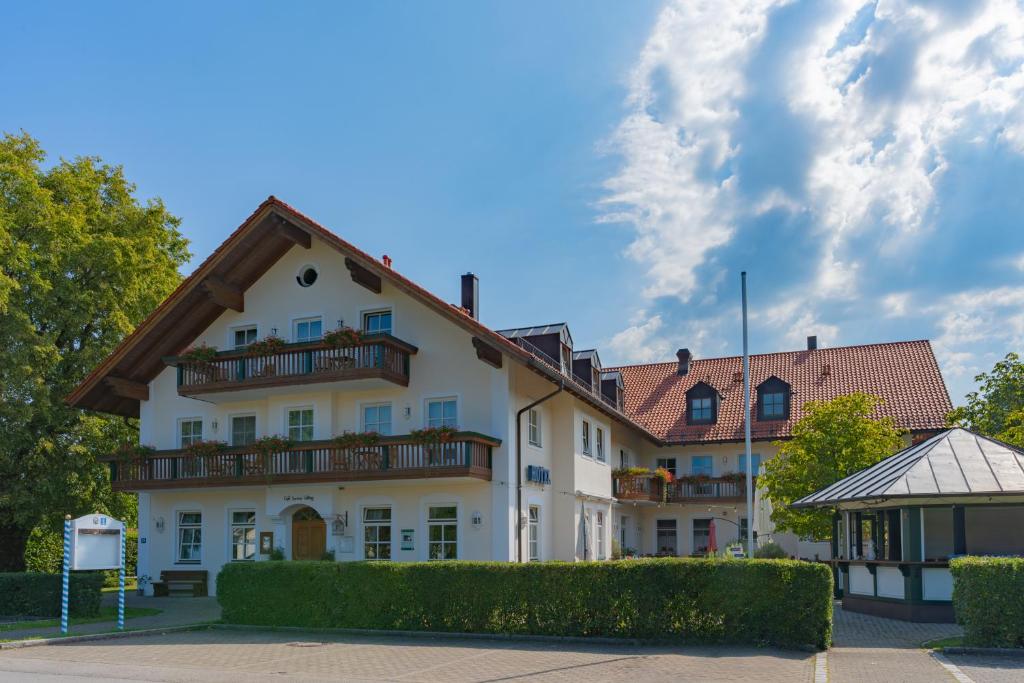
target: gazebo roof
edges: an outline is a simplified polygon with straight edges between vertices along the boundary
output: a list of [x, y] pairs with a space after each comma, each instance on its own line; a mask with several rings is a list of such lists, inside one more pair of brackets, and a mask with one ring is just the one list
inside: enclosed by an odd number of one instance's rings
[[790, 506], [799, 508], [832, 506], [864, 500], [1009, 495], [1024, 495], [1024, 450], [960, 428], [953, 428], [901, 451], [871, 466], [795, 502]]

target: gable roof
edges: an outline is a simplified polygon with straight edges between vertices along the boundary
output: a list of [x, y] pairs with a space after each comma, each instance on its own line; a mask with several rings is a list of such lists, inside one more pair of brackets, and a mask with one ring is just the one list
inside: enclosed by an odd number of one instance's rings
[[792, 507], [832, 506], [846, 502], [887, 499], [1008, 495], [1024, 495], [1024, 450], [960, 428], [953, 428], [901, 451], [873, 465], [793, 503]]
[[[898, 426], [912, 431], [943, 430], [952, 405], [929, 341], [922, 340], [752, 355], [750, 359], [751, 411], [751, 434], [754, 439], [766, 440], [789, 437], [794, 423], [803, 416], [803, 405], [810, 400], [820, 401], [855, 392], [872, 393], [883, 400], [876, 415], [892, 417]], [[625, 414], [668, 443], [719, 442], [743, 440], [743, 405], [742, 356], [721, 358], [690, 360], [688, 375], [677, 375], [677, 362], [636, 365], [619, 367], [625, 383]], [[753, 388], [775, 375], [789, 384], [792, 392], [790, 416], [787, 420], [757, 420], [757, 395]], [[688, 425], [684, 409], [686, 392], [702, 381], [714, 386], [722, 396], [717, 420], [714, 424]]]
[[[215, 302], [203, 286], [211, 279], [229, 288], [244, 292], [291, 248], [311, 236], [322, 240], [362, 268], [392, 285], [480, 339], [553, 382], [560, 383], [565, 379], [535, 356], [504, 336], [483, 325], [460, 307], [446, 302], [274, 196], [270, 196], [128, 336], [79, 385], [66, 399], [67, 404], [87, 409], [133, 417], [139, 416], [139, 399], [122, 396], [111, 388], [111, 383], [148, 383], [166, 367], [161, 358], [181, 352], [226, 309]], [[569, 383], [564, 383], [565, 390], [609, 416], [636, 429], [648, 440], [657, 443], [658, 439], [642, 426], [587, 392], [578, 391]], [[568, 333], [568, 328], [562, 323], [556, 331]]]

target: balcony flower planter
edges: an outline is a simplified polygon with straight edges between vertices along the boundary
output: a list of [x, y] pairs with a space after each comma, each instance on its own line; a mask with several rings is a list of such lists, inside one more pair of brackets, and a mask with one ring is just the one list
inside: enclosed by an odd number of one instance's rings
[[334, 442], [339, 448], [346, 449], [351, 449], [366, 448], [376, 446], [380, 443], [380, 434], [374, 431], [369, 431], [360, 433], [354, 432], [346, 432], [334, 438]]
[[333, 348], [337, 349], [354, 347], [360, 344], [363, 340], [363, 333], [359, 330], [349, 327], [340, 327], [326, 333], [323, 337], [324, 343]]
[[214, 360], [217, 356], [217, 349], [204, 343], [188, 348], [181, 354], [180, 358], [199, 366], [208, 364]]
[[411, 441], [416, 444], [423, 445], [435, 445], [450, 442], [458, 431], [458, 428], [453, 426], [442, 426], [440, 427], [430, 427], [420, 430], [411, 430], [410, 435]]
[[286, 343], [284, 339], [274, 335], [269, 335], [261, 340], [253, 342], [246, 347], [246, 355], [253, 357], [267, 357], [279, 353], [284, 350]]
[[121, 466], [135, 466], [139, 467], [144, 466], [148, 458], [158, 450], [151, 446], [135, 444], [125, 444], [115, 453], [115, 461]]
[[639, 476], [652, 474], [649, 469], [641, 467], [626, 467], [624, 468], [618, 468], [614, 470], [612, 474], [614, 478], [620, 478], [630, 476]]

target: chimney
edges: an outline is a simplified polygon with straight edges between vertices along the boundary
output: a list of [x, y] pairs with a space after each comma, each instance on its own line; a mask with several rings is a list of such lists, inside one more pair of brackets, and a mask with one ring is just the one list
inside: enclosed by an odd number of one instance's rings
[[817, 349], [817, 336], [807, 336], [807, 350], [812, 351]]
[[382, 261], [385, 267], [390, 268], [392, 267], [392, 261], [391, 257], [386, 254], [382, 256]]
[[688, 374], [691, 357], [691, 353], [688, 349], [684, 348], [677, 351], [678, 365], [677, 374], [681, 376]]
[[469, 311], [470, 316], [475, 319], [479, 320], [479, 282], [477, 277], [471, 272], [467, 272], [461, 276], [461, 306]]

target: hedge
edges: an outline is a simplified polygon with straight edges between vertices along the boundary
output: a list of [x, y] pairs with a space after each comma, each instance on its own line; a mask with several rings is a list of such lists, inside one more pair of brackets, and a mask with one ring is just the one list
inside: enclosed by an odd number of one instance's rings
[[609, 562], [511, 564], [480, 562], [382, 563], [350, 562], [265, 562], [228, 564], [217, 576], [217, 592], [224, 622], [251, 625], [610, 637], [693, 642], [727, 642], [788, 647], [813, 646], [827, 649], [831, 640], [832, 608], [832, 575], [825, 565], [785, 560], [650, 559]]
[[[61, 573], [63, 561], [63, 531], [58, 532], [42, 525], [33, 529], [26, 545], [24, 556], [26, 570], [32, 572]], [[128, 529], [126, 533], [126, 576], [131, 577], [136, 575], [138, 548], [138, 535], [136, 529]], [[107, 571], [105, 575], [105, 586], [118, 586], [118, 571]]]
[[954, 583], [953, 590], [953, 603], [957, 621], [964, 627], [966, 644], [974, 646], [995, 647], [1024, 647], [1024, 558], [1001, 558], [963, 557], [954, 559], [950, 565]]
[[[26, 616], [50, 617], [59, 616], [61, 612], [62, 578], [61, 574], [51, 574], [34, 572], [0, 573], [0, 615], [7, 617]], [[101, 595], [104, 577], [100, 572], [71, 573], [69, 587], [69, 610], [71, 616], [90, 617], [99, 615]]]

